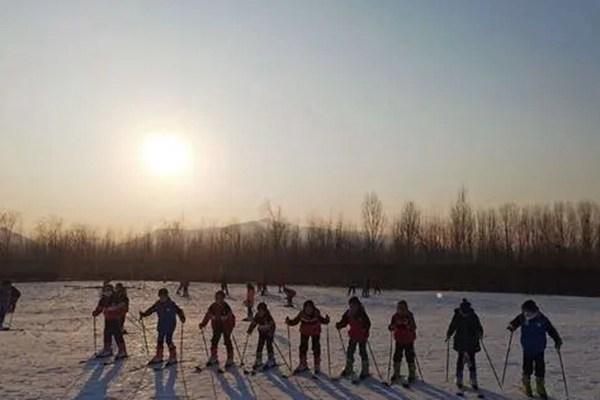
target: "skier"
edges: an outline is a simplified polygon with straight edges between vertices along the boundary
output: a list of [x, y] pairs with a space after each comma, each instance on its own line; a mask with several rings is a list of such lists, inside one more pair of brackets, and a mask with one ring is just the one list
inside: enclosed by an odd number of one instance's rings
[[380, 284], [379, 280], [375, 280], [373, 284], [373, 291], [374, 295], [381, 295], [382, 293], [381, 285]]
[[125, 304], [125, 312], [120, 320], [121, 330], [122, 334], [128, 334], [124, 327], [126, 316], [129, 310], [129, 300], [125, 286], [121, 283], [117, 283], [115, 286], [115, 295], [118, 302]]
[[268, 289], [267, 285], [265, 281], [262, 281], [259, 286], [260, 296], [266, 296], [268, 291]]
[[321, 324], [328, 324], [330, 320], [329, 316], [322, 317], [320, 312], [316, 307], [312, 300], [306, 300], [302, 309], [295, 318], [291, 319], [286, 316], [285, 323], [290, 326], [294, 326], [300, 324], [300, 333], [301, 337], [299, 351], [299, 364], [293, 373], [300, 373], [308, 370], [307, 356], [309, 341], [311, 339], [314, 359], [314, 374], [320, 373], [320, 361], [321, 349], [320, 344]]
[[210, 305], [202, 321], [199, 325], [199, 329], [203, 330], [210, 320], [213, 333], [211, 341], [210, 357], [206, 365], [210, 366], [218, 364], [218, 345], [222, 335], [223, 336], [227, 353], [225, 369], [234, 365], [234, 355], [232, 342], [231, 338], [232, 332], [235, 326], [235, 317], [230, 307], [225, 301], [225, 294], [221, 291], [217, 291], [215, 295], [215, 302]]
[[358, 286], [355, 282], [351, 282], [348, 288], [348, 291], [347, 296], [353, 296], [356, 294], [356, 290]]
[[102, 296], [92, 314], [95, 317], [103, 313], [105, 318], [104, 335], [104, 348], [96, 355], [98, 359], [112, 356], [112, 339], [114, 338], [118, 348], [118, 352], [114, 359], [121, 359], [127, 357], [126, 347], [121, 328], [121, 319], [126, 312], [126, 306], [115, 294], [114, 288], [110, 283], [104, 287]]
[[296, 295], [296, 291], [295, 290], [284, 285], [283, 287], [283, 291], [286, 297], [286, 302], [285, 307], [289, 307], [292, 308], [294, 307], [293, 300]]
[[176, 292], [176, 294], [177, 294], [185, 298], [189, 298], [189, 285], [190, 285], [189, 281], [185, 280], [181, 280], [179, 286]]
[[362, 291], [362, 296], [363, 298], [367, 298], [370, 297], [370, 290], [371, 282], [369, 278], [368, 277], [365, 281], [365, 284]]
[[414, 343], [416, 339], [416, 323], [413, 314], [409, 311], [408, 306], [406, 301], [402, 300], [397, 303], [397, 311], [392, 317], [391, 322], [388, 328], [394, 334], [395, 344], [395, 349], [393, 357], [393, 373], [391, 381], [394, 382], [400, 379], [400, 373], [403, 354], [406, 358], [409, 373], [408, 378], [408, 384], [412, 383], [416, 380], [415, 355]]
[[[274, 320], [270, 312], [267, 307], [266, 303], [262, 302], [257, 305], [257, 312], [247, 330], [247, 334], [251, 335], [254, 329], [257, 328], [259, 334], [256, 353], [256, 360], [253, 366], [253, 370], [264, 369], [268, 369], [276, 366], [274, 354], [273, 344], [276, 325]], [[266, 343], [268, 357], [267, 362], [263, 367], [262, 354], [265, 345]]]
[[183, 311], [175, 302], [170, 299], [167, 288], [160, 288], [158, 292], [159, 299], [150, 307], [145, 311], [139, 314], [140, 319], [144, 318], [156, 313], [158, 318], [157, 330], [158, 334], [157, 338], [156, 355], [150, 360], [149, 364], [159, 364], [163, 362], [163, 356], [164, 344], [166, 341], [169, 351], [169, 357], [166, 365], [176, 364], [177, 360], [176, 346], [173, 342], [173, 336], [176, 326], [177, 321], [176, 316], [179, 316], [180, 321], [184, 324], [186, 319]]
[[367, 351], [367, 344], [371, 323], [366, 311], [357, 296], [349, 298], [349, 307], [344, 313], [340, 321], [336, 323], [336, 328], [340, 330], [349, 325], [349, 340], [346, 357], [346, 365], [341, 375], [348, 378], [354, 378], [354, 356], [358, 345], [361, 359], [361, 372], [358, 379], [361, 380], [369, 377], [369, 359]]
[[256, 291], [254, 287], [251, 283], [247, 283], [246, 287], [247, 289], [246, 299], [243, 303], [247, 310], [247, 315], [245, 319], [244, 317], [244, 321], [249, 322], [247, 321], [252, 321], [253, 315], [253, 308], [255, 300], [255, 297]]
[[227, 281], [224, 278], [221, 282], [221, 291], [223, 291], [227, 297], [229, 297], [229, 293]]
[[21, 295], [21, 293], [18, 289], [14, 287], [10, 281], [6, 280], [1, 283], [0, 288], [0, 330], [7, 330], [11, 327], [4, 327], [4, 322], [6, 314], [14, 313], [16, 306], [17, 302]]
[[522, 313], [509, 323], [508, 329], [512, 332], [521, 327], [521, 343], [523, 350], [523, 372], [522, 376], [523, 390], [528, 397], [533, 397], [531, 382], [531, 377], [535, 367], [536, 389], [539, 397], [543, 399], [549, 399], [545, 387], [545, 362], [544, 357], [547, 341], [546, 333], [553, 339], [557, 350], [562, 346], [562, 340], [559, 334], [548, 318], [540, 312], [539, 308], [533, 300], [528, 300], [522, 304]]
[[467, 299], [463, 299], [459, 307], [455, 311], [452, 319], [447, 331], [446, 342], [454, 335], [453, 349], [458, 353], [456, 368], [456, 385], [460, 392], [464, 391], [463, 375], [465, 363], [469, 369], [471, 387], [476, 391], [479, 390], [477, 377], [476, 362], [476, 353], [481, 351], [480, 340], [483, 335], [483, 328], [477, 315], [471, 306]]

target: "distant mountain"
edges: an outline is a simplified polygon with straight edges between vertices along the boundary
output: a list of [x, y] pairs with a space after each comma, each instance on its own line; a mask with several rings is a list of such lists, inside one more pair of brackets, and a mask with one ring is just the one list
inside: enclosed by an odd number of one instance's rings
[[9, 246], [9, 250], [14, 250], [26, 248], [31, 246], [35, 244], [35, 241], [25, 236], [13, 231], [9, 230], [3, 227], [0, 230], [0, 247], [4, 247], [7, 242]]

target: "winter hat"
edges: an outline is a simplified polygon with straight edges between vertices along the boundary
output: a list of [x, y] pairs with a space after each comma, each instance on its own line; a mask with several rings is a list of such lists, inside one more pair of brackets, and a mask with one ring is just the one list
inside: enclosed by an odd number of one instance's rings
[[226, 297], [224, 292], [220, 290], [215, 293], [215, 297], [221, 297], [225, 298]]
[[465, 312], [465, 313], [470, 311], [472, 310], [471, 303], [465, 298], [463, 298], [461, 303], [459, 307], [460, 311]]
[[349, 305], [356, 305], [360, 306], [361, 304], [360, 300], [355, 296], [354, 296], [350, 298], [348, 302]]
[[316, 308], [313, 301], [312, 300], [309, 300], [305, 301], [303, 305], [303, 309], [304, 309], [309, 306], [310, 306], [314, 309], [316, 309]]
[[257, 309], [260, 310], [267, 311], [267, 307], [266, 303], [262, 302], [257, 305]]
[[531, 299], [524, 302], [521, 307], [523, 311], [535, 312], [539, 311], [537, 304]]
[[161, 296], [168, 296], [169, 294], [167, 289], [165, 288], [161, 288], [162, 289], [159, 289], [158, 294], [159, 298]]

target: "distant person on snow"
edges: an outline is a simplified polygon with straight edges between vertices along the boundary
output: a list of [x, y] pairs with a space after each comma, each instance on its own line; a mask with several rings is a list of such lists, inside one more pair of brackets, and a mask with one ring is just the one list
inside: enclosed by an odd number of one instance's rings
[[0, 330], [7, 330], [11, 327], [4, 327], [4, 321], [7, 314], [11, 314], [15, 312], [16, 305], [21, 295], [21, 293], [18, 289], [14, 287], [10, 281], [6, 280], [1, 283], [0, 288]]
[[109, 284], [104, 287], [102, 296], [92, 314], [95, 317], [103, 313], [105, 319], [104, 334], [104, 348], [96, 355], [99, 359], [112, 356], [112, 339], [114, 338], [118, 348], [118, 352], [114, 359], [119, 359], [127, 357], [126, 347], [122, 332], [122, 327], [121, 322], [123, 317], [126, 313], [127, 307], [119, 298], [116, 294], [113, 286]]
[[244, 321], [252, 321], [253, 317], [253, 307], [254, 307], [256, 291], [254, 286], [250, 283], [247, 283], [246, 287], [247, 291], [246, 298], [244, 302], [245, 303], [243, 303], [247, 310], [247, 315]]
[[367, 298], [370, 297], [370, 289], [371, 283], [370, 279], [367, 278], [365, 282], [365, 284], [362, 291], [362, 296], [363, 298]]
[[467, 299], [463, 299], [459, 307], [455, 311], [452, 319], [447, 331], [447, 342], [454, 336], [453, 348], [458, 354], [456, 368], [456, 384], [459, 390], [464, 390], [463, 376], [465, 364], [469, 370], [471, 387], [475, 390], [479, 390], [478, 385], [476, 363], [476, 353], [481, 351], [480, 342], [484, 332], [479, 318], [471, 306]]
[[369, 359], [367, 351], [367, 345], [371, 324], [370, 320], [363, 306], [358, 297], [353, 297], [348, 300], [349, 307], [342, 317], [340, 321], [336, 323], [336, 327], [339, 331], [349, 325], [349, 340], [346, 357], [346, 364], [341, 376], [350, 378], [354, 376], [354, 358], [357, 346], [359, 347], [359, 351], [361, 358], [361, 372], [358, 379], [363, 379], [369, 376]]
[[226, 280], [224, 278], [221, 282], [221, 291], [223, 291], [225, 293], [226, 297], [229, 297], [228, 285]]
[[[251, 335], [254, 329], [257, 328], [259, 337], [258, 340], [256, 354], [256, 359], [252, 369], [256, 370], [261, 368], [268, 369], [276, 366], [273, 344], [276, 325], [274, 320], [265, 302], [260, 302], [257, 307], [257, 312], [247, 330], [247, 334]], [[262, 354], [266, 343], [268, 357], [267, 362], [263, 367]]]
[[190, 282], [186, 280], [182, 280], [184, 281], [181, 281], [177, 290], [176, 293], [177, 294], [185, 298], [189, 298], [189, 290]]
[[412, 383], [416, 380], [415, 355], [414, 343], [416, 339], [416, 323], [412, 312], [410, 312], [406, 301], [402, 300], [397, 303], [397, 308], [396, 312], [392, 317], [390, 324], [388, 328], [393, 333], [395, 341], [395, 350], [393, 356], [393, 369], [392, 382], [398, 381], [402, 375], [400, 373], [403, 354], [406, 358], [409, 373], [408, 378], [408, 383]]
[[355, 282], [351, 282], [348, 288], [347, 296], [353, 296], [356, 294], [356, 290], [358, 286]]
[[115, 295], [118, 301], [125, 305], [125, 315], [124, 313], [120, 320], [122, 334], [128, 334], [124, 327], [126, 316], [129, 310], [129, 300], [125, 286], [121, 283], [117, 283], [115, 286]]
[[260, 285], [260, 295], [262, 296], [266, 296], [268, 291], [268, 289], [267, 285], [263, 280]]
[[158, 318], [157, 331], [158, 335], [157, 338], [156, 355], [150, 360], [149, 364], [158, 364], [163, 362], [164, 343], [166, 342], [169, 350], [169, 356], [167, 364], [173, 364], [177, 362], [177, 356], [176, 347], [173, 341], [173, 336], [177, 322], [177, 315], [183, 324], [186, 319], [183, 311], [174, 301], [170, 299], [167, 288], [160, 288], [158, 292], [159, 299], [150, 307], [145, 311], [139, 314], [140, 319], [144, 318], [156, 313]]
[[210, 305], [202, 321], [199, 325], [199, 329], [203, 330], [210, 320], [213, 333], [211, 340], [210, 358], [207, 363], [207, 366], [218, 364], [218, 345], [223, 335], [227, 353], [227, 359], [224, 367], [227, 368], [234, 365], [234, 355], [232, 342], [231, 338], [232, 332], [235, 326], [235, 317], [230, 307], [225, 301], [225, 294], [221, 291], [217, 291], [215, 295], [215, 302]]
[[321, 324], [328, 324], [330, 320], [329, 316], [322, 317], [320, 312], [316, 307], [312, 300], [307, 300], [304, 304], [302, 309], [295, 318], [291, 319], [286, 316], [285, 323], [290, 326], [294, 326], [300, 324], [300, 335], [301, 337], [299, 351], [299, 357], [300, 359], [298, 367], [293, 372], [300, 373], [308, 370], [307, 356], [309, 341], [312, 341], [312, 348], [314, 359], [314, 373], [320, 373], [321, 349], [320, 342], [321, 328]]
[[293, 300], [296, 295], [296, 291], [295, 290], [284, 285], [283, 286], [283, 291], [286, 297], [286, 302], [285, 307], [288, 307], [293, 308], [294, 306]]
[[523, 390], [528, 397], [533, 397], [531, 382], [531, 376], [535, 369], [536, 385], [536, 390], [540, 398], [545, 399], [549, 399], [545, 387], [545, 351], [547, 343], [547, 333], [553, 340], [558, 351], [562, 345], [562, 340], [559, 334], [548, 318], [540, 312], [539, 308], [533, 300], [528, 300], [522, 304], [522, 313], [510, 322], [508, 329], [512, 332], [521, 327], [521, 343], [523, 351], [523, 371], [522, 376]]
[[381, 295], [382, 293], [382, 291], [381, 286], [379, 281], [378, 280], [373, 283], [373, 291], [374, 295]]

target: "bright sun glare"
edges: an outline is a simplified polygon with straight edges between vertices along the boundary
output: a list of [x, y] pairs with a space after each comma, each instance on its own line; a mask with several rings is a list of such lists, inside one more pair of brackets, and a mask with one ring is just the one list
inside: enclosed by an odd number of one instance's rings
[[159, 176], [172, 176], [181, 175], [188, 167], [190, 163], [190, 151], [189, 147], [186, 143], [176, 136], [170, 135], [155, 135], [146, 139], [142, 147], [142, 157], [145, 164], [151, 172]]

